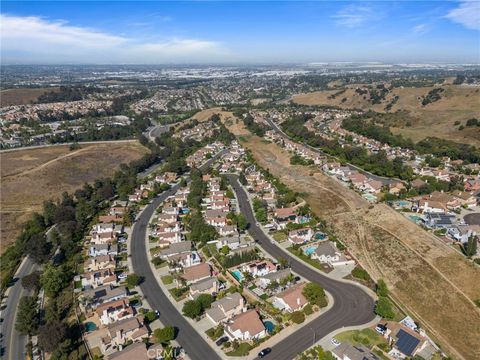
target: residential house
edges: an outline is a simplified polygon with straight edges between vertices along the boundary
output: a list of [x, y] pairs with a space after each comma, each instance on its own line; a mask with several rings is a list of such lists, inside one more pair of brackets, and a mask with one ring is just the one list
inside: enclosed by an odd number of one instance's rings
[[108, 244], [95, 244], [90, 246], [89, 249], [88, 254], [90, 257], [105, 256], [109, 255], [112, 256], [117, 255], [117, 246], [110, 244], [106, 243]]
[[107, 352], [111, 349], [120, 347], [128, 342], [139, 342], [149, 337], [149, 329], [143, 324], [143, 317], [139, 316], [125, 319], [108, 325], [107, 328], [107, 335], [101, 339], [103, 353]]
[[107, 355], [107, 360], [147, 360], [156, 359], [148, 355], [154, 353], [151, 351], [147, 351], [146, 344], [142, 342], [137, 342], [124, 348], [120, 351], [117, 351], [111, 354]]
[[283, 229], [285, 228], [287, 223], [292, 222], [294, 222], [296, 218], [296, 214], [294, 208], [290, 207], [288, 208], [277, 208], [275, 212], [275, 222], [277, 226], [278, 229]]
[[87, 305], [94, 309], [95, 309], [100, 305], [104, 303], [112, 301], [121, 299], [127, 297], [128, 293], [126, 286], [114, 287], [108, 285], [104, 285], [99, 287], [83, 291], [81, 295], [84, 300], [86, 301]]
[[475, 207], [477, 204], [477, 198], [473, 193], [461, 191], [454, 191], [452, 195], [457, 199], [458, 199], [460, 203], [462, 206], [466, 206], [469, 208]]
[[403, 183], [401, 182], [395, 182], [389, 184], [389, 193], [393, 195], [397, 195], [401, 193], [400, 192], [406, 189]]
[[238, 235], [238, 231], [236, 226], [230, 225], [224, 225], [226, 226], [218, 227], [217, 229], [218, 233], [222, 236], [228, 236], [232, 235], [234, 236]]
[[434, 229], [447, 229], [455, 227], [456, 220], [456, 216], [452, 214], [442, 213], [435, 213], [431, 212], [429, 213], [424, 213], [423, 216], [424, 221], [427, 226]]
[[229, 294], [222, 298], [216, 301], [211, 304], [211, 308], [206, 311], [206, 317], [212, 321], [215, 326], [221, 323], [226, 321], [232, 317], [241, 313], [245, 310], [245, 302], [243, 298], [240, 293], [236, 292], [236, 293]]
[[86, 261], [85, 266], [86, 271], [94, 271], [111, 267], [115, 267], [116, 263], [112, 255], [99, 255], [101, 256], [97, 256], [90, 258]]
[[115, 274], [115, 268], [111, 267], [107, 268], [98, 270], [85, 273], [82, 276], [82, 285], [84, 289], [92, 288], [96, 288], [103, 285], [108, 285], [117, 286], [117, 278]]
[[255, 260], [241, 265], [237, 268], [242, 272], [246, 272], [248, 273], [253, 277], [263, 276], [271, 272], [277, 271], [277, 267], [273, 263], [268, 260]]
[[308, 303], [307, 299], [305, 297], [302, 292], [306, 284], [296, 284], [281, 292], [275, 295], [272, 302], [273, 306], [282, 311], [291, 312], [303, 309]]
[[256, 281], [257, 286], [262, 287], [260, 288], [265, 288], [273, 282], [277, 282], [277, 283], [285, 279], [286, 279], [292, 275], [291, 271], [288, 267], [287, 269], [277, 270], [279, 271], [269, 273], [265, 275], [258, 277]]
[[381, 190], [383, 186], [382, 182], [373, 179], [369, 179], [369, 180], [365, 182], [361, 188], [361, 190], [365, 191], [369, 193], [379, 193]]
[[225, 333], [230, 340], [235, 340], [246, 341], [256, 339], [260, 339], [266, 336], [267, 332], [265, 327], [258, 313], [254, 308], [243, 313], [237, 315], [227, 324], [225, 329]]
[[123, 298], [121, 299], [112, 301], [102, 304], [97, 307], [95, 311], [99, 317], [101, 324], [106, 325], [128, 318], [134, 317], [134, 309], [130, 306], [128, 298]]
[[185, 281], [188, 284], [194, 283], [200, 280], [202, 280], [210, 277], [211, 275], [211, 268], [209, 264], [207, 263], [201, 263], [199, 264], [187, 267], [184, 270], [184, 274], [181, 276]]
[[191, 299], [195, 299], [198, 295], [203, 294], [210, 294], [210, 295], [218, 293], [219, 289], [219, 283], [217, 277], [208, 277], [194, 283], [190, 285], [189, 296]]
[[290, 231], [288, 235], [288, 240], [293, 244], [302, 244], [307, 242], [311, 240], [313, 236], [313, 231], [310, 227], [306, 227], [301, 229]]
[[317, 259], [319, 262], [328, 264], [330, 266], [339, 266], [353, 264], [356, 262], [351, 259], [347, 259], [345, 255], [341, 252], [337, 248], [335, 243], [330, 241], [326, 241], [321, 243], [320, 243], [313, 253], [311, 255], [311, 259]]
[[353, 345], [347, 342], [344, 342], [332, 350], [332, 355], [338, 360], [381, 360], [381, 358], [371, 351], [364, 345]]
[[217, 240], [216, 247], [218, 249], [220, 249], [226, 246], [231, 250], [233, 250], [239, 247], [240, 247], [241, 243], [240, 236], [236, 235], [238, 236], [223, 237]]

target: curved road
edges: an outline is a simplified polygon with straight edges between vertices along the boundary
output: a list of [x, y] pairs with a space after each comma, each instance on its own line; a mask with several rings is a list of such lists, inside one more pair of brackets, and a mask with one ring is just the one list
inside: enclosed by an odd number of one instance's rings
[[279, 247], [271, 241], [257, 224], [245, 189], [239, 184], [237, 175], [226, 175], [236, 194], [241, 212], [244, 214], [249, 224], [248, 232], [269, 254], [278, 259], [283, 257], [288, 261], [293, 271], [311, 282], [316, 282], [332, 295], [334, 302], [333, 307], [325, 313], [280, 342], [272, 348], [272, 357], [276, 360], [290, 360], [300, 353], [312, 346], [313, 339], [319, 340], [333, 331], [342, 327], [366, 324], [375, 318], [374, 309], [374, 300], [360, 287], [354, 284], [335, 280], [324, 275], [307, 266], [302, 262]]
[[[352, 284], [334, 280], [313, 270], [272, 243], [257, 225], [246, 193], [238, 182], [238, 176], [230, 175], [228, 178], [236, 193], [240, 208], [250, 225], [248, 231], [268, 253], [277, 258], [283, 257], [289, 261], [293, 271], [311, 281], [321, 284], [334, 298], [334, 305], [329, 311], [275, 345], [271, 357], [277, 360], [292, 360], [296, 355], [310, 347], [314, 338], [318, 340], [333, 331], [344, 326], [361, 325], [369, 322], [374, 319], [374, 300], [361, 288]], [[175, 326], [179, 330], [177, 339], [192, 359], [209, 360], [219, 359], [218, 355], [174, 306], [158, 284], [149, 264], [145, 240], [148, 223], [155, 210], [168, 196], [173, 195], [178, 188], [178, 184], [155, 198], [143, 211], [135, 223], [132, 232], [131, 253], [133, 269], [136, 274], [145, 278], [140, 287], [151, 307], [160, 311], [160, 319], [164, 324]], [[210, 166], [211, 161], [203, 166]]]
[[[180, 186], [176, 185], [170, 189], [162, 193], [158, 196], [145, 208], [136, 221], [132, 230], [131, 253], [132, 266], [135, 273], [145, 280], [139, 285], [143, 293], [150, 306], [154, 309], [160, 311], [160, 319], [164, 325], [170, 325], [175, 327], [179, 330], [177, 340], [185, 350], [187, 354], [191, 359], [210, 360], [215, 360], [220, 359], [216, 353], [183, 316], [178, 311], [168, 298], [159, 285], [155, 276], [152, 271], [147, 254], [146, 244], [145, 240], [148, 223], [157, 207], [169, 196], [174, 194]], [[222, 152], [204, 164], [201, 168], [208, 168], [215, 159], [225, 151]]]
[[[390, 178], [376, 175], [369, 172], [353, 164], [347, 163], [347, 165], [350, 169], [358, 171], [364, 175], [374, 179], [375, 180], [382, 182], [382, 184], [387, 185], [391, 183], [396, 183], [402, 180], [395, 178]], [[271, 120], [270, 118], [265, 119], [270, 126], [279, 134], [284, 138], [293, 141], [278, 125]], [[321, 155], [329, 157], [338, 160], [334, 157], [325, 153], [319, 149], [306, 144], [303, 145], [305, 146]]]

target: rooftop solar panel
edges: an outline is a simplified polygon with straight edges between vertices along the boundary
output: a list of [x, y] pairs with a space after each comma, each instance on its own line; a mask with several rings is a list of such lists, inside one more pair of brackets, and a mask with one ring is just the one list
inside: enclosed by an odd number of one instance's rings
[[411, 335], [402, 329], [398, 331], [397, 338], [396, 346], [402, 353], [408, 356], [412, 356], [414, 351], [418, 344], [419, 344], [420, 340]]

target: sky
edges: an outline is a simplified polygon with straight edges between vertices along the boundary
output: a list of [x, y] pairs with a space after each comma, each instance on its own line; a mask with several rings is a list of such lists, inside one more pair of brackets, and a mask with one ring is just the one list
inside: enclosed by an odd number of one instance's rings
[[0, 20], [1, 54], [3, 64], [230, 64], [338, 62], [434, 63], [480, 63], [480, 1], [323, 1], [309, 2], [297, 1], [213, 2], [149, 1], [145, 2], [113, 1], [100, 2], [88, 1], [2, 1]]

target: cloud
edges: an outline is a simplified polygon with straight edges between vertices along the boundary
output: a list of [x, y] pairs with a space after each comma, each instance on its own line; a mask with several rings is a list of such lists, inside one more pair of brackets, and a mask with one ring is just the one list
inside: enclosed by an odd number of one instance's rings
[[419, 24], [415, 26], [414, 25], [413, 29], [412, 29], [414, 33], [418, 34], [422, 34], [427, 32], [429, 27], [427, 24]]
[[450, 10], [446, 17], [455, 22], [461, 24], [467, 28], [476, 30], [480, 30], [480, 2], [476, 1], [461, 1], [458, 7], [454, 9]]
[[99, 31], [92, 29], [70, 25], [64, 21], [51, 21], [38, 17], [24, 17], [0, 14], [1, 46], [3, 62], [56, 63], [68, 62], [73, 63], [119, 63], [124, 62], [141, 63], [180, 62], [192, 62], [213, 60], [219, 56], [226, 56], [227, 52], [220, 43], [206, 40], [177, 38], [169, 38], [147, 42], [141, 39], [135, 39]]
[[358, 27], [371, 20], [375, 18], [375, 14], [372, 8], [367, 6], [357, 5], [352, 4], [345, 7], [339, 11], [332, 17], [336, 19], [337, 25], [344, 26], [350, 28]]

